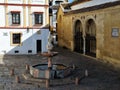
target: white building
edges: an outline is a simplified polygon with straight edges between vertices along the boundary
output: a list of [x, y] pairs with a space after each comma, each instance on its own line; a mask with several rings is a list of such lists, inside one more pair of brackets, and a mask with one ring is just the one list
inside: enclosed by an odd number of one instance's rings
[[23, 54], [36, 54], [39, 52], [46, 52], [47, 50], [46, 46], [48, 42], [48, 38], [49, 30], [46, 26], [48, 25], [49, 21], [49, 11], [48, 13], [49, 5], [48, 0], [0, 0], [0, 21], [1, 19], [0, 26], [0, 54], [16, 54], [14, 55]]
[[51, 4], [50, 7], [52, 10], [52, 15], [50, 16], [53, 16], [49, 19], [51, 19], [50, 22], [51, 20], [50, 24], [54, 32], [55, 30], [56, 32], [56, 26], [57, 22], [56, 19], [56, 15], [58, 8], [61, 3], [68, 3], [68, 0], [51, 0]]
[[56, 44], [57, 44], [57, 35], [56, 30], [57, 22], [57, 18], [56, 20], [57, 16], [56, 18], [57, 11], [61, 3], [68, 3], [68, 0], [49, 0], [50, 4], [49, 2], [50, 9], [50, 13], [49, 11], [50, 15], [50, 27], [51, 31], [55, 32], [53, 34], [53, 43]]

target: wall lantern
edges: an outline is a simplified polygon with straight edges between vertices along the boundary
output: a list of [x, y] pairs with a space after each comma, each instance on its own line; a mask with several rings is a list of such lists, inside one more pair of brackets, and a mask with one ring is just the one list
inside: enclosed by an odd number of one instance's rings
[[41, 30], [39, 30], [38, 29], [37, 34], [41, 34]]
[[29, 33], [29, 27], [27, 27], [27, 33]]

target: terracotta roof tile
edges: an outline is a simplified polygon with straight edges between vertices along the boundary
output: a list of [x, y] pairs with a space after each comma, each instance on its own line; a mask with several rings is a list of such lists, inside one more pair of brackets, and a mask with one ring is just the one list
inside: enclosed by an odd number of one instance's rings
[[111, 2], [99, 5], [89, 7], [76, 10], [73, 10], [66, 13], [65, 15], [78, 13], [87, 12], [96, 10], [101, 9], [102, 9], [114, 6], [120, 5], [120, 1], [114, 1], [116, 2]]

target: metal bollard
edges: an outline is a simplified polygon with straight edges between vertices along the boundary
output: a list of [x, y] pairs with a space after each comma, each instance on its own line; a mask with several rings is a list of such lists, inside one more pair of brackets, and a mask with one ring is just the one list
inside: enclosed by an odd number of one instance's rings
[[48, 79], [46, 79], [46, 88], [49, 88], [50, 86], [50, 80]]
[[26, 64], [26, 70], [29, 71], [30, 69], [28, 64]]
[[77, 76], [75, 79], [75, 85], [79, 85], [79, 78]]
[[85, 73], [85, 77], [88, 77], [88, 70], [86, 68]]
[[75, 69], [75, 65], [73, 63], [73, 68], [72, 66], [73, 70]]
[[11, 69], [10, 74], [12, 77], [14, 74], [14, 69]]
[[16, 83], [20, 83], [20, 80], [19, 76], [16, 76], [15, 79]]

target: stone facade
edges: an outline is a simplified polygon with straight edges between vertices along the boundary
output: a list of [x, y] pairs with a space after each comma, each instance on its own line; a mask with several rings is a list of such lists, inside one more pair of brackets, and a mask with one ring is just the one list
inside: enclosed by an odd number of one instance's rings
[[[119, 56], [120, 50], [120, 28], [120, 18], [118, 18], [120, 15], [120, 1], [114, 1], [116, 2], [107, 3], [94, 6], [86, 7], [88, 8], [83, 8], [75, 10], [70, 10], [72, 11], [65, 12], [65, 6], [63, 5], [60, 6], [58, 11], [57, 14], [57, 23], [58, 43], [60, 46], [68, 48], [73, 51], [77, 51], [75, 49], [76, 46], [78, 47], [77, 52], [79, 52], [86, 55], [93, 56], [94, 56], [99, 59], [106, 60], [111, 63], [115, 64], [115, 66], [120, 67], [120, 54]], [[79, 34], [76, 39], [77, 30], [78, 28]], [[75, 42], [78, 37], [80, 41]], [[81, 44], [79, 45], [77, 46], [77, 44]], [[95, 53], [94, 54], [94, 55], [91, 54]], [[78, 22], [78, 27], [77, 25]], [[82, 52], [79, 51], [81, 50]]]

